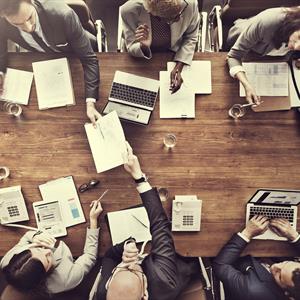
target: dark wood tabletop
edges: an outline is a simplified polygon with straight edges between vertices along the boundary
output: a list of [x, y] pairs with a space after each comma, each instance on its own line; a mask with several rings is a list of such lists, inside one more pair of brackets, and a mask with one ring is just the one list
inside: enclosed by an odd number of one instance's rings
[[[245, 221], [245, 205], [258, 188], [300, 189], [300, 114], [296, 110], [261, 113], [255, 113], [249, 110], [242, 120], [235, 121], [228, 116], [228, 110], [232, 104], [244, 102], [238, 95], [238, 83], [229, 76], [224, 53], [203, 53], [194, 55], [196, 60], [210, 60], [212, 64], [212, 82], [213, 86], [211, 95], [196, 95], [196, 118], [187, 120], [181, 119], [159, 119], [159, 102], [157, 102], [150, 124], [146, 127], [123, 123], [126, 137], [139, 157], [143, 170], [149, 177], [150, 183], [154, 186], [168, 188], [170, 198], [162, 204], [170, 216], [172, 199], [177, 195], [193, 194], [203, 201], [201, 227], [201, 231], [196, 233], [173, 233], [176, 248], [179, 253], [190, 256], [215, 256], [231, 235], [243, 228]], [[32, 226], [36, 226], [31, 202], [42, 200], [37, 185], [62, 176], [73, 175], [77, 187], [93, 178], [100, 180], [100, 184], [94, 189], [79, 195], [87, 221], [89, 214], [89, 204], [106, 189], [110, 190], [102, 201], [105, 212], [118, 210], [141, 203], [133, 181], [121, 166], [101, 174], [97, 174], [83, 125], [87, 120], [85, 108], [83, 72], [79, 59], [69, 57], [76, 99], [75, 106], [38, 111], [34, 82], [31, 91], [29, 105], [23, 107], [23, 115], [18, 119], [0, 112], [0, 164], [9, 167], [11, 174], [9, 178], [0, 182], [0, 188], [16, 185], [21, 185], [31, 221], [23, 223]], [[158, 79], [160, 70], [166, 70], [166, 62], [172, 58], [167, 54], [156, 54], [151, 61], [132, 58], [127, 54], [119, 53], [98, 54], [100, 64], [101, 82], [97, 108], [102, 110], [107, 100], [115, 70], [119, 70], [151, 78]], [[295, 255], [291, 246], [287, 242], [264, 241], [252, 241], [245, 252], [258, 256], [282, 256]], [[57, 57], [40, 54], [21, 53], [9, 55], [9, 66], [20, 69], [32, 71], [32, 62]], [[68, 228], [68, 236], [64, 238], [75, 256], [82, 254], [87, 223]], [[18, 241], [25, 230], [0, 227], [0, 255], [2, 255]], [[106, 249], [112, 245], [105, 218], [101, 218], [101, 228], [99, 254], [103, 255]], [[171, 152], [163, 147], [163, 136], [168, 132], [176, 134], [177, 143]]]

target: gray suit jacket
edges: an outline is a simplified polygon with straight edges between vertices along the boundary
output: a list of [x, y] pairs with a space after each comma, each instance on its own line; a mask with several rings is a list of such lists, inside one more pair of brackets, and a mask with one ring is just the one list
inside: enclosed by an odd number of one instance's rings
[[[58, 247], [53, 250], [54, 262], [54, 268], [47, 278], [46, 285], [50, 293], [58, 293], [72, 289], [79, 285], [85, 276], [92, 268], [96, 263], [98, 252], [98, 245], [99, 229], [87, 229], [86, 239], [83, 254], [74, 261], [73, 257], [69, 248], [63, 241], [60, 241]], [[16, 255], [29, 248], [32, 243], [32, 238], [36, 231], [28, 231], [12, 249], [7, 252], [1, 261], [0, 266], [3, 270], [15, 253]]]
[[[85, 90], [85, 98], [91, 97], [97, 99], [98, 99], [99, 80], [99, 69], [97, 57], [93, 50], [87, 33], [83, 28], [78, 17], [74, 11], [62, 1], [56, 0], [34, 0], [34, 5], [37, 11], [41, 25], [42, 30], [49, 45], [54, 49], [60, 52], [73, 52], [77, 55], [81, 62], [84, 70]], [[7, 39], [12, 40], [24, 48], [31, 51], [36, 51], [23, 38], [20, 33], [18, 28], [12, 25], [4, 18], [0, 18], [0, 71], [5, 72], [7, 64]]]
[[[179, 61], [184, 63], [190, 65], [192, 61], [196, 45], [199, 27], [199, 21], [198, 2], [195, 0], [187, 0], [188, 5], [181, 17], [179, 21], [170, 25], [171, 31], [171, 47], [170, 49], [176, 53], [173, 61]], [[151, 58], [145, 56], [140, 47], [140, 43], [135, 41], [135, 31], [138, 26], [142, 24], [148, 24], [151, 33], [151, 22], [149, 13], [144, 9], [143, 0], [130, 0], [121, 6], [121, 16], [123, 23], [123, 27], [126, 47], [131, 55], [138, 57]], [[149, 51], [151, 55], [150, 48]]]
[[241, 65], [241, 61], [250, 50], [255, 52], [261, 55], [265, 55], [275, 48], [272, 39], [275, 33], [282, 25], [285, 15], [284, 8], [280, 7], [265, 10], [257, 15], [249, 19], [240, 19], [236, 21], [234, 25], [230, 30], [228, 34], [227, 43], [229, 45], [234, 43], [228, 54], [228, 64], [230, 69], [234, 66]]

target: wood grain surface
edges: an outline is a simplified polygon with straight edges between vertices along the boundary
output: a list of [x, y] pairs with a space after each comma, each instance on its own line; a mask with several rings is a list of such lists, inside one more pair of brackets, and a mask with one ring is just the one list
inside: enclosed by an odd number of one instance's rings
[[[232, 104], [244, 101], [238, 95], [238, 84], [228, 74], [224, 53], [195, 54], [195, 60], [210, 60], [212, 64], [212, 77], [213, 91], [211, 95], [198, 95], [196, 99], [196, 118], [192, 120], [167, 120], [159, 119], [159, 101], [157, 103], [149, 126], [144, 127], [128, 124], [123, 124], [126, 137], [139, 157], [143, 170], [149, 177], [150, 183], [154, 186], [168, 188], [170, 199], [163, 204], [169, 216], [174, 195], [196, 194], [203, 202], [201, 229], [199, 233], [173, 233], [177, 251], [184, 255], [195, 256], [215, 256], [231, 235], [243, 228], [245, 219], [245, 205], [258, 188], [271, 188], [300, 189], [300, 114], [295, 110], [265, 113], [255, 113], [249, 110], [243, 120], [235, 121], [228, 117], [228, 110]], [[21, 185], [31, 220], [23, 224], [35, 226], [35, 220], [33, 215], [32, 202], [42, 200], [37, 185], [62, 176], [73, 175], [77, 187], [93, 178], [100, 179], [100, 184], [96, 188], [79, 195], [87, 220], [89, 213], [89, 202], [96, 198], [106, 189], [111, 189], [102, 202], [106, 212], [117, 210], [141, 203], [133, 182], [122, 166], [97, 175], [83, 125], [87, 120], [85, 109], [83, 73], [79, 59], [69, 57], [76, 99], [76, 106], [39, 111], [34, 83], [31, 91], [29, 105], [23, 107], [23, 115], [19, 120], [0, 111], [0, 164], [10, 168], [11, 174], [9, 178], [0, 182], [0, 188], [15, 185]], [[151, 61], [132, 58], [122, 52], [98, 54], [100, 65], [101, 83], [97, 108], [102, 110], [107, 100], [115, 70], [119, 70], [156, 79], [158, 79], [160, 70], [166, 70], [166, 62], [172, 58], [170, 54], [156, 54]], [[259, 256], [280, 256], [295, 255], [289, 243], [269, 241], [253, 241], [244, 252]], [[58, 57], [39, 54], [22, 53], [9, 55], [9, 67], [32, 71], [32, 62]], [[83, 248], [87, 223], [68, 228], [68, 236], [64, 239], [71, 249], [74, 256], [81, 255]], [[0, 256], [15, 244], [24, 232], [23, 230], [0, 227]], [[99, 252], [100, 256], [112, 245], [106, 220], [102, 217]], [[163, 146], [163, 136], [170, 132], [177, 136], [177, 143], [173, 151], [167, 151]]]

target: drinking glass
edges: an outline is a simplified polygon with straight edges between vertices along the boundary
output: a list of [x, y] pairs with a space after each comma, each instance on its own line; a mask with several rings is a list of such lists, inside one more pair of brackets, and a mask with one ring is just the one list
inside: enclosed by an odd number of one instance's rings
[[173, 148], [176, 144], [176, 138], [175, 134], [167, 133], [169, 134], [166, 134], [163, 140], [164, 145], [169, 149]]
[[6, 101], [3, 105], [3, 110], [9, 114], [10, 115], [12, 115], [16, 117], [20, 116], [22, 112], [22, 108], [19, 104], [7, 102]]
[[235, 119], [236, 120], [242, 117], [246, 114], [246, 107], [254, 105], [255, 104], [249, 103], [247, 104], [235, 104], [230, 108], [228, 112], [229, 116]]
[[10, 172], [9, 168], [4, 166], [0, 166], [0, 180], [7, 178], [9, 176]]

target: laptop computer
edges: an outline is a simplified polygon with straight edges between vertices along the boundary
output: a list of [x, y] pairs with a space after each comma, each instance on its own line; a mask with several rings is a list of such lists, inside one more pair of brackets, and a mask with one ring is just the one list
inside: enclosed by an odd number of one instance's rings
[[103, 111], [104, 114], [107, 114], [114, 110], [115, 110], [121, 120], [132, 122], [137, 124], [148, 125], [150, 120], [151, 115], [155, 105], [158, 93], [159, 86], [159, 82], [160, 81], [119, 71], [116, 71], [113, 81], [108, 101]]
[[[300, 190], [290, 190], [268, 189], [258, 189], [248, 202], [246, 209], [246, 223], [255, 215], [264, 215], [271, 219], [274, 218], [283, 218], [288, 219], [292, 227], [296, 230], [297, 224], [297, 207], [300, 202]], [[269, 229], [263, 234], [255, 237], [254, 239], [287, 241], [287, 239], [279, 236]]]

